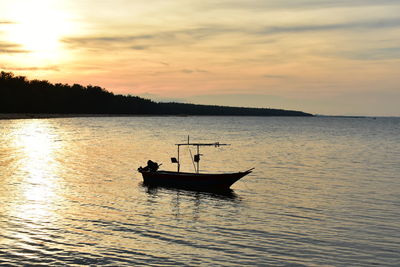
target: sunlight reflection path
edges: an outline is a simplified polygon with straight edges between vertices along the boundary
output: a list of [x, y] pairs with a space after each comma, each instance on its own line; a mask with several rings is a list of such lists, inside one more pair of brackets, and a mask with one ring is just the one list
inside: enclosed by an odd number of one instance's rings
[[41, 229], [50, 227], [53, 228], [55, 223], [59, 218], [60, 213], [58, 211], [61, 203], [63, 202], [61, 193], [59, 195], [60, 179], [58, 174], [59, 165], [56, 159], [56, 152], [62, 148], [61, 142], [57, 142], [57, 135], [53, 132], [54, 127], [49, 121], [41, 120], [28, 120], [16, 122], [13, 135], [13, 145], [16, 149], [17, 153], [16, 157], [18, 162], [17, 169], [11, 178], [17, 185], [13, 200], [9, 204], [8, 210], [10, 216], [20, 223], [16, 232], [15, 238], [23, 244], [28, 244], [39, 235], [47, 232]]

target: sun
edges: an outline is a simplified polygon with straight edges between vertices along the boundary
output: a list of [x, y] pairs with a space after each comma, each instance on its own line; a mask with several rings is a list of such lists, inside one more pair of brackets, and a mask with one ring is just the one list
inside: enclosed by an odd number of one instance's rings
[[73, 31], [73, 25], [70, 14], [66, 12], [58, 5], [59, 1], [46, 0], [24, 1], [20, 0], [18, 1], [10, 1], [8, 12], [10, 18], [13, 22], [7, 33], [8, 38], [8, 42], [19, 45], [19, 48], [29, 54], [30, 59], [42, 60], [46, 61], [59, 59], [62, 55], [62, 45], [60, 41], [65, 35]]

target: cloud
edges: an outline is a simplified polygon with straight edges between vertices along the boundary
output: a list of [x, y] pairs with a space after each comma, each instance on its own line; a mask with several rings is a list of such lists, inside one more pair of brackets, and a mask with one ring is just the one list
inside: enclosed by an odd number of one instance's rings
[[238, 31], [238, 29], [230, 28], [219, 25], [209, 25], [185, 29], [180, 29], [172, 31], [156, 31], [148, 34], [134, 35], [110, 36], [106, 35], [102, 36], [68, 37], [61, 40], [72, 48], [98, 48], [109, 49], [110, 46], [123, 47], [130, 49], [141, 50], [148, 49], [152, 47], [166, 46], [187, 44], [196, 43], [202, 40], [204, 40], [230, 32]]
[[397, 18], [393, 19], [386, 19], [378, 20], [346, 22], [346, 23], [321, 24], [308, 24], [288, 26], [279, 26], [267, 27], [258, 32], [261, 34], [270, 34], [293, 33], [320, 31], [345, 30], [364, 29], [368, 30], [371, 29], [378, 29], [387, 28], [400, 27], [400, 19]]
[[198, 73], [208, 73], [208, 71], [199, 69], [184, 69], [180, 71], [187, 74]]
[[31, 51], [21, 49], [21, 45], [13, 43], [3, 42], [0, 41], [0, 54], [4, 54], [21, 53], [27, 53]]
[[35, 71], [39, 70], [54, 71], [59, 71], [59, 67], [55, 66], [35, 67], [37, 66], [25, 67], [16, 67], [0, 66], [0, 69], [8, 71]]
[[99, 45], [117, 43], [130, 43], [137, 40], [150, 39], [154, 38], [154, 36], [150, 35], [137, 35], [131, 36], [127, 35], [129, 36], [100, 36], [74, 37], [66, 38], [62, 39], [62, 42], [73, 45]]
[[268, 75], [263, 75], [263, 77], [270, 79], [287, 79], [291, 77], [287, 75], [272, 75], [266, 74]]
[[400, 46], [396, 46], [398, 47], [387, 47], [375, 48], [359, 50], [343, 51], [336, 53], [340, 56], [342, 56], [346, 58], [358, 60], [377, 60], [396, 59], [400, 59]]
[[156, 36], [150, 35], [127, 35], [125, 36], [97, 36], [75, 37], [68, 37], [61, 40], [63, 42], [69, 46], [69, 47], [74, 49], [79, 48], [89, 48], [106, 49], [110, 49], [110, 47], [119, 47], [117, 48], [123, 47], [127, 49], [140, 50], [150, 49], [148, 42], [146, 44], [142, 44], [144, 41], [157, 38]]
[[[227, 34], [236, 34], [244, 36], [251, 37], [292, 33], [320, 32], [344, 30], [365, 30], [393, 28], [400, 27], [400, 18], [386, 18], [383, 19], [343, 22], [323, 24], [306, 24], [267, 26], [242, 25], [238, 26], [214, 25], [206, 25], [197, 27], [167, 31], [151, 31], [147, 34], [111, 36], [112, 35], [73, 37], [67, 37], [61, 40], [70, 47], [74, 49], [78, 48], [115, 49], [121, 49], [146, 50], [155, 47], [165, 47], [172, 46], [193, 45], [214, 38], [220, 38]], [[264, 43], [265, 39], [260, 42]]]
[[130, 49], [137, 50], [145, 50], [150, 48], [149, 46], [141, 45], [135, 45], [130, 47], [132, 48]]
[[283, 9], [287, 10], [296, 9], [317, 9], [326, 8], [349, 7], [359, 7], [376, 6], [399, 5], [399, 0], [379, 0], [381, 1], [372, 0], [303, 0], [290, 1], [286, 0], [271, 0], [267, 1], [251, 0], [241, 1], [243, 0], [224, 0], [217, 3], [216, 4], [214, 0], [211, 5], [202, 5], [206, 9], [217, 9], [215, 8], [224, 9], [235, 9], [257, 11], [263, 12], [266, 11], [271, 11], [271, 9]]

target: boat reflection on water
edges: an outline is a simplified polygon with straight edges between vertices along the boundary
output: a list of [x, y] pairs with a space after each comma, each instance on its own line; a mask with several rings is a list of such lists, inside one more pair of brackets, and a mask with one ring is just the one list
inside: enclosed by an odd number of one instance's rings
[[183, 193], [187, 195], [192, 195], [210, 197], [227, 200], [238, 200], [239, 198], [237, 194], [232, 189], [216, 190], [196, 190], [188, 188], [178, 188], [174, 186], [167, 186], [161, 185], [163, 186], [148, 184], [141, 182], [140, 184], [146, 191], [149, 195], [157, 195], [158, 191], [161, 190], [167, 190], [171, 192]]
[[200, 221], [204, 222], [211, 213], [219, 217], [221, 205], [230, 210], [231, 212], [240, 210], [240, 205], [241, 199], [233, 190], [217, 191], [212, 192], [202, 191], [186, 190], [173, 187], [155, 186], [147, 185], [141, 182], [141, 186], [147, 194], [147, 201], [146, 217], [150, 220], [155, 217], [159, 218], [160, 208], [165, 217], [168, 213], [176, 220], [184, 219], [192, 222], [192, 223]]

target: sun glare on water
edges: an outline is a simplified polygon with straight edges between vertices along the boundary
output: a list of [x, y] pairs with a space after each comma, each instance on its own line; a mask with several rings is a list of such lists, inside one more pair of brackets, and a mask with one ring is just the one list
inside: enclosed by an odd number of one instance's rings
[[15, 145], [19, 151], [18, 155], [19, 159], [19, 167], [17, 171], [24, 179], [20, 181], [21, 199], [26, 199], [20, 209], [24, 210], [24, 216], [28, 216], [32, 219], [43, 217], [52, 209], [53, 203], [57, 197], [56, 189], [58, 185], [59, 178], [57, 174], [58, 166], [54, 153], [60, 148], [58, 142], [55, 141], [56, 136], [52, 133], [52, 125], [44, 121], [34, 120], [24, 122], [18, 122], [15, 141]]
[[44, 197], [46, 195], [51, 194], [52, 190], [50, 190], [54, 185], [54, 179], [56, 168], [53, 153], [55, 149], [55, 143], [52, 141], [53, 137], [50, 132], [50, 128], [48, 124], [36, 121], [32, 121], [31, 123], [27, 123], [21, 127], [19, 137], [16, 141], [21, 150], [21, 168], [26, 174], [26, 184], [29, 185], [29, 193], [25, 194], [27, 198], [33, 198], [35, 199]]
[[54, 129], [58, 126], [48, 120], [16, 120], [11, 122], [10, 143], [6, 146], [12, 154], [8, 157], [14, 161], [12, 170], [7, 177], [0, 177], [9, 181], [4, 184], [10, 185], [10, 190], [7, 194], [1, 211], [5, 211], [5, 218], [13, 218], [16, 222], [17, 231], [13, 230], [14, 226], [2, 229], [2, 234], [14, 236], [13, 238], [5, 241], [9, 246], [19, 246], [22, 250], [32, 251], [32, 245], [42, 242], [51, 238], [49, 228], [55, 228], [58, 221], [63, 211], [62, 207], [64, 199], [60, 189], [62, 186], [62, 179], [59, 173], [59, 163], [57, 159], [58, 152], [63, 149], [59, 137]]

